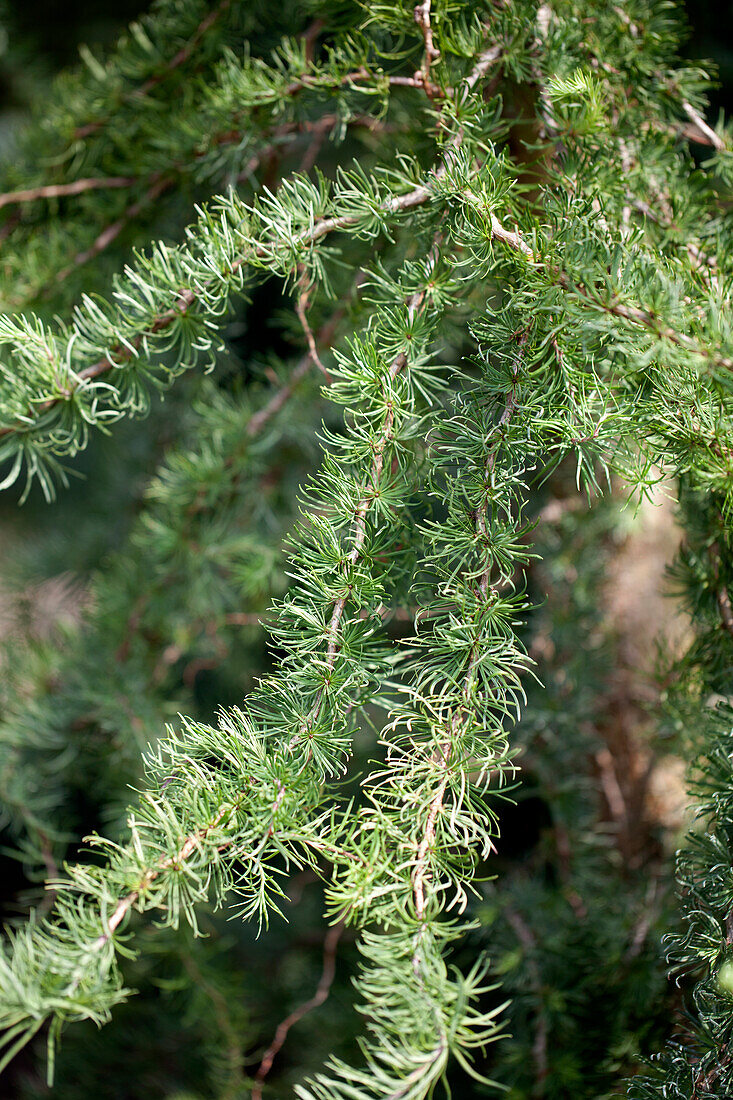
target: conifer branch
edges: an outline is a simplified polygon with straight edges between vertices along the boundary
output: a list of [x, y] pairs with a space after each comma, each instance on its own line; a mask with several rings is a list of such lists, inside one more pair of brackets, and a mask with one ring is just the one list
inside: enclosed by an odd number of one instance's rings
[[[599, 781], [616, 800], [599, 737], [589, 734], [605, 649], [575, 654], [600, 624], [598, 564], [590, 579], [573, 557], [577, 533], [612, 542], [594, 501], [617, 474], [642, 497], [659, 475], [678, 480], [686, 538], [675, 569], [695, 635], [664, 683], [670, 726], [701, 751], [693, 772], [701, 820], [679, 857], [682, 926], [670, 940], [673, 965], [698, 978], [690, 1033], [679, 1030], [654, 1071], [634, 1078], [628, 1097], [732, 1093], [728, 959], [732, 946], [730, 653], [731, 371], [726, 234], [727, 138], [706, 126], [701, 70], [674, 66], [667, 11], [503, 2], [486, 10], [383, 0], [347, 27], [325, 7], [303, 31], [301, 7], [243, 9], [236, 19], [194, 0], [160, 0], [117, 53], [68, 85], [34, 129], [0, 196], [6, 301], [47, 291], [87, 291], [69, 321], [0, 317], [0, 458], [50, 492], [93, 431], [147, 411], [149, 390], [216, 356], [230, 303], [260, 280], [278, 280], [292, 297], [306, 353], [290, 368], [267, 355], [272, 390], [253, 400], [248, 372], [223, 386], [204, 380], [148, 490], [127, 547], [93, 580], [93, 611], [68, 650], [14, 670], [0, 729], [0, 772], [9, 789], [6, 820], [23, 839], [25, 861], [53, 868], [61, 853], [71, 789], [101, 775], [100, 813], [115, 821], [126, 783], [141, 792], [122, 836], [90, 839], [101, 857], [66, 866], [49, 905], [0, 944], [1, 1067], [48, 1022], [51, 1052], [67, 1022], [104, 1022], [126, 996], [119, 959], [135, 955], [134, 912], [197, 930], [201, 906], [231, 904], [262, 925], [281, 911], [289, 872], [323, 873], [329, 915], [355, 926], [361, 962], [356, 984], [365, 1021], [359, 1065], [305, 1056], [300, 1100], [426, 1100], [447, 1074], [476, 1073], [472, 1059], [517, 1092], [544, 1093], [563, 1056], [553, 1041], [572, 1009], [544, 995], [547, 954], [567, 927], [567, 970], [587, 974], [599, 948], [647, 978], [653, 966], [640, 949], [654, 922], [607, 903], [621, 876], [601, 866]], [[532, 850], [554, 874], [500, 872], [496, 922], [475, 899], [477, 867], [499, 849], [497, 800], [517, 771], [514, 754], [525, 744], [556, 843]], [[157, 198], [240, 178], [256, 193], [248, 203], [231, 193], [200, 209], [179, 246], [154, 245], [114, 279], [111, 299], [95, 296], [133, 219], [159, 230]], [[259, 637], [229, 631], [264, 621], [272, 638], [272, 669], [216, 727], [189, 718], [157, 741], [158, 718], [203, 669], [221, 665], [221, 683], [249, 685], [263, 663]], [[495, 965], [513, 931], [526, 951], [524, 971], [501, 976], [522, 1011], [500, 1006], [481, 965], [450, 966], [477, 922]], [[329, 994], [337, 929], [331, 930], [316, 994], [281, 1022], [253, 1080], [257, 1097], [291, 1026]], [[600, 1040], [599, 1090], [618, 1087], [618, 1050], [636, 1049], [626, 1007]], [[327, 412], [312, 444], [320, 405], [290, 400], [329, 348], [327, 399], [346, 410], [342, 423]], [[351, 336], [334, 348], [348, 284], [378, 240]], [[529, 609], [549, 576], [579, 567], [570, 608]], [[714, 169], [692, 168], [679, 141], [680, 120], [717, 150]], [[291, 483], [308, 476], [311, 453], [324, 457], [303, 491], [284, 572], [277, 547], [291, 516]], [[530, 572], [533, 550], [524, 513], [552, 526], [545, 569]], [[349, 160], [348, 127], [367, 126], [370, 172]], [[243, 1045], [220, 1019], [221, 1044], [241, 1088]], [[376, 708], [387, 709], [379, 765], [364, 764]], [[353, 754], [363, 778], [357, 813], [341, 783]], [[549, 654], [548, 703], [531, 684], [532, 658]], [[222, 44], [246, 22], [253, 37], [225, 54]], [[295, 32], [265, 58], [260, 55], [286, 22]], [[489, 1053], [511, 1012], [512, 1045]], [[133, 762], [139, 741], [150, 739], [142, 778]], [[579, 499], [594, 500], [593, 511], [567, 497], [574, 464]], [[328, 138], [328, 179], [313, 169]], [[387, 628], [391, 617], [415, 622], [411, 634]], [[49, 216], [39, 204], [78, 195]]]
[[[231, 6], [232, 0], [221, 0], [203, 17], [186, 44], [179, 49], [165, 64], [159, 72], [152, 75], [132, 91], [123, 96], [122, 102], [143, 98], [166, 79], [169, 75], [188, 61], [203, 38]], [[84, 140], [103, 128], [110, 120], [106, 119], [88, 123], [77, 128], [74, 135], [76, 140]]]

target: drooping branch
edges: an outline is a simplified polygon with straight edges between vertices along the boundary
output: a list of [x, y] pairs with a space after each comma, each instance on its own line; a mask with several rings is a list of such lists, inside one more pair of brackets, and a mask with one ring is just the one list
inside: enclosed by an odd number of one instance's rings
[[[174, 304], [156, 316], [144, 329], [111, 348], [109, 352], [93, 363], [75, 373], [73, 381], [59, 395], [40, 402], [27, 411], [27, 420], [0, 428], [0, 438], [16, 432], [28, 432], [33, 423], [60, 403], [70, 399], [77, 388], [132, 360], [148, 335], [158, 334], [182, 319], [199, 302], [201, 291], [192, 287], [182, 287], [173, 294]], [[449, 145], [443, 162], [433, 171], [431, 183], [418, 185], [405, 194], [390, 197], [382, 204], [381, 213], [388, 217], [404, 213], [427, 203], [433, 197], [433, 186], [446, 175], [452, 154], [460, 145], [463, 135], [459, 132]], [[332, 233], [342, 231], [358, 224], [361, 216], [357, 212], [316, 218], [308, 228], [292, 236], [288, 242], [289, 248], [313, 245]], [[271, 260], [275, 251], [270, 243], [256, 241], [247, 245], [242, 254], [231, 262], [228, 271], [220, 273], [230, 281], [253, 260]], [[518, 235], [504, 229], [496, 216], [492, 214], [491, 231], [496, 239], [527, 254], [529, 248]], [[474, 86], [500, 56], [499, 48], [493, 46], [481, 55], [467, 82], [469, 86]], [[212, 285], [212, 280], [207, 280], [203, 290]]]

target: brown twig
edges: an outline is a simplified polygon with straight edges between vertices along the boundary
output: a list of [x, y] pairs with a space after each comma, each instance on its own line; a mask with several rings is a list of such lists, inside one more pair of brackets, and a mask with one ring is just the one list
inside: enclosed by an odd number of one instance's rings
[[235, 814], [245, 799], [244, 793], [238, 801], [221, 808], [208, 825], [190, 834], [185, 840], [175, 855], [162, 859], [146, 870], [135, 889], [119, 899], [112, 913], [106, 921], [106, 930], [91, 944], [92, 950], [100, 950], [119, 926], [128, 912], [133, 907], [140, 897], [159, 876], [167, 870], [178, 868], [224, 820]]
[[308, 321], [307, 314], [312, 287], [308, 285], [308, 274], [305, 265], [300, 265], [299, 292], [296, 297], [295, 306], [297, 316], [306, 339], [310, 359], [318, 368], [324, 376], [329, 386], [331, 382], [331, 377], [322, 362], [318, 353], [315, 337]]
[[[119, 344], [114, 346], [109, 353], [76, 374], [76, 380], [68, 389], [58, 396], [38, 403], [34, 410], [37, 415], [46, 413], [61, 401], [69, 398], [78, 386], [128, 362], [141, 345], [145, 336], [165, 330], [175, 321], [186, 315], [198, 299], [198, 294], [192, 288], [184, 288], [177, 292], [173, 306], [157, 316], [147, 330], [125, 345]], [[347, 214], [339, 216], [317, 219], [312, 226], [294, 239], [291, 244], [313, 244], [329, 234], [348, 228], [358, 220], [358, 215]], [[394, 213], [407, 211], [423, 204], [430, 198], [432, 191], [428, 186], [419, 186], [408, 193], [391, 198], [384, 205], [385, 212]], [[259, 243], [231, 265], [231, 272], [235, 273], [243, 267], [251, 257], [264, 258], [271, 253], [273, 246], [265, 243]], [[28, 426], [25, 422], [0, 428], [0, 437], [19, 431], [28, 431]], [[435, 174], [442, 174], [439, 168]]]
[[[144, 337], [164, 330], [187, 313], [198, 301], [198, 293], [190, 288], [182, 288], [176, 294], [174, 304], [155, 319], [147, 330], [125, 344], [117, 344], [104, 356], [75, 375], [75, 380], [67, 390], [57, 396], [38, 403], [33, 410], [37, 415], [46, 413], [61, 401], [69, 398], [77, 387], [129, 361], [143, 342]], [[289, 247], [314, 244], [329, 234], [350, 228], [359, 220], [359, 213], [317, 218], [312, 225], [289, 241]], [[433, 195], [432, 186], [418, 185], [409, 192], [389, 198], [382, 206], [382, 211], [387, 214], [403, 213], [425, 204]], [[492, 212], [491, 221], [492, 235], [516, 250], [532, 255], [531, 249], [518, 234], [505, 230]], [[501, 55], [500, 47], [492, 47], [483, 53], [466, 82], [472, 88]], [[230, 273], [236, 273], [252, 258], [263, 259], [271, 255], [274, 245], [268, 242], [260, 242], [253, 245], [238, 259], [231, 264]], [[434, 180], [442, 179], [447, 172], [451, 154], [460, 144], [463, 135], [460, 131], [448, 146], [443, 162], [433, 171]], [[26, 422], [0, 427], [0, 438], [17, 431], [27, 431], [29, 426]]]
[[251, 1100], [262, 1100], [262, 1085], [265, 1078], [270, 1071], [274, 1060], [284, 1043], [291, 1028], [306, 1015], [324, 1003], [328, 997], [335, 977], [337, 945], [344, 929], [344, 922], [342, 921], [329, 929], [324, 941], [322, 974], [314, 995], [288, 1015], [277, 1027], [273, 1040], [265, 1052], [256, 1074], [252, 1089]]
[[719, 151], [724, 151], [727, 147], [725, 142], [707, 123], [700, 113], [696, 111], [688, 101], [682, 101], [682, 107], [685, 112], [701, 135], [707, 140], [706, 142]]
[[[263, 161], [275, 154], [281, 147], [280, 139], [290, 136], [297, 138], [306, 134], [318, 139], [316, 146], [312, 140], [298, 171], [309, 171], [312, 166], [308, 159], [315, 147], [316, 154], [326, 134], [340, 123], [339, 117], [334, 113], [328, 113], [315, 120], [303, 120], [298, 122], [284, 123], [272, 132], [272, 141], [251, 156], [247, 163], [237, 176], [237, 182], [243, 182], [249, 179]], [[348, 127], [363, 128], [379, 132], [387, 130], [388, 126], [380, 120], [368, 115], [354, 115], [347, 123]], [[229, 131], [214, 139], [219, 144], [226, 144], [240, 140], [242, 134], [238, 131]]]
[[43, 199], [48, 199], [78, 195], [93, 190], [125, 188], [131, 186], [137, 182], [137, 177], [118, 177], [84, 178], [75, 180], [68, 183], [40, 186], [23, 190], [11, 191], [0, 195], [0, 208], [7, 206], [27, 203]]
[[[253, 437], [259, 433], [266, 424], [288, 401], [299, 383], [308, 372], [313, 361], [312, 352], [309, 347], [308, 353], [302, 357], [292, 372], [286, 385], [282, 386], [258, 412], [254, 413], [248, 422], [245, 431], [249, 437]], [[343, 309], [335, 312], [331, 319], [319, 330], [317, 341], [321, 346], [330, 348], [339, 323], [345, 314]], [[316, 345], [316, 354], [317, 362], [321, 364]], [[328, 379], [326, 369], [321, 366]]]
[[[415, 88], [427, 91], [431, 97], [442, 98], [449, 94], [450, 89], [443, 89], [432, 83], [423, 79], [421, 75], [410, 77], [380, 73], [375, 73], [367, 67], [363, 66], [340, 77], [338, 81], [339, 86], [362, 83], [368, 80], [383, 79], [391, 86], [399, 86]], [[305, 89], [324, 87], [333, 87], [333, 81], [324, 82], [318, 74], [305, 74], [294, 79], [282, 92], [283, 96], [290, 97]]]
[[434, 46], [431, 18], [431, 0], [423, 0], [414, 7], [414, 18], [421, 30], [424, 42], [424, 52], [423, 63], [420, 70], [415, 73], [415, 80], [423, 87], [430, 98], [434, 97], [434, 86], [430, 80], [431, 64], [440, 59], [440, 51]]
[[616, 773], [612, 755], [608, 747], [604, 746], [596, 752], [595, 759], [599, 769], [602, 788], [609, 810], [619, 832], [624, 830], [628, 821], [628, 813], [625, 800]]
[[[91, 945], [92, 950], [101, 950], [142, 895], [161, 874], [184, 863], [209, 835], [224, 821], [236, 814], [249, 792], [245, 791], [236, 801], [221, 807], [208, 825], [189, 834], [175, 855], [162, 858], [146, 870], [135, 888], [119, 899], [110, 916], [104, 921], [105, 929]], [[384, 453], [391, 435], [395, 411], [390, 407], [375, 446], [369, 486], [355, 509], [353, 527], [353, 546], [348, 558], [353, 564], [358, 560], [366, 539], [366, 517], [376, 498], [384, 462]], [[353, 224], [356, 214], [321, 219], [300, 235], [303, 242], [314, 242], [329, 233]], [[326, 665], [331, 671], [334, 667], [338, 648], [337, 634], [346, 604], [345, 595], [335, 602], [329, 626]], [[428, 187], [420, 186], [405, 195], [391, 198], [385, 206], [391, 211], [410, 209], [425, 202], [431, 193]], [[423, 305], [429, 293], [426, 286], [411, 297], [408, 303], [408, 311], [412, 317]], [[186, 311], [197, 298], [192, 290], [181, 291], [175, 307], [178, 313]], [[389, 367], [389, 377], [394, 380], [407, 363], [407, 355], [401, 351]], [[177, 314], [173, 309], [158, 317], [152, 328], [156, 331], [169, 325]], [[439, 232], [429, 255], [429, 266], [434, 268], [437, 263], [441, 236]], [[86, 370], [101, 373], [112, 365], [107, 357]], [[307, 721], [290, 742], [291, 750], [307, 729]], [[265, 254], [267, 245], [254, 246], [255, 255]], [[322, 689], [315, 705], [315, 714], [319, 713], [323, 695]], [[234, 840], [228, 839], [219, 846], [220, 851], [230, 846]], [[477, 68], [485, 68], [485, 55], [481, 56]], [[277, 793], [276, 807], [282, 797], [282, 787]], [[232, 265], [241, 267], [245, 262], [244, 257]], [[260, 849], [268, 838], [266, 833], [260, 844]], [[441, 170], [446, 171], [445, 162]]]

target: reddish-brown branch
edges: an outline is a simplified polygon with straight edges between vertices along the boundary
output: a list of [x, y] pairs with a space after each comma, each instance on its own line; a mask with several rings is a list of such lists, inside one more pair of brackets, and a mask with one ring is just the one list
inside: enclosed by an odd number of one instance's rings
[[615, 769], [613, 757], [608, 747], [604, 746], [596, 752], [595, 759], [598, 766], [601, 784], [608, 807], [617, 829], [620, 833], [626, 828], [628, 820], [628, 812], [625, 799]]
[[[334, 113], [328, 113], [315, 120], [306, 120], [283, 124], [272, 131], [272, 140], [250, 158], [246, 165], [238, 174], [237, 181], [242, 182], [248, 180], [261, 164], [280, 150], [282, 138], [290, 136], [297, 138], [303, 135], [311, 135], [318, 140], [318, 148], [322, 143], [323, 137], [339, 123], [339, 117]], [[348, 122], [348, 127], [365, 128], [371, 131], [385, 131], [390, 128], [380, 120], [368, 115], [354, 115]], [[240, 131], [228, 131], [214, 139], [217, 144], [227, 144], [241, 140]], [[306, 170], [313, 166], [306, 162]], [[313, 147], [313, 141], [309, 145], [309, 152]], [[301, 165], [300, 171], [304, 170]]]
[[[688, 116], [699, 133], [703, 138], [702, 144], [708, 144], [719, 151], [724, 151], [727, 147], [725, 142], [720, 137], [707, 123], [700, 113], [696, 111], [688, 101], [683, 101], [682, 104], [683, 109]], [[692, 135], [695, 140], [701, 141], [699, 137], [695, 137]]]
[[305, 337], [308, 349], [309, 358], [318, 368], [324, 376], [329, 385], [331, 378], [319, 356], [315, 338], [307, 318], [307, 312], [310, 300], [311, 288], [308, 284], [307, 277], [307, 270], [302, 264], [299, 282], [299, 292], [296, 297], [295, 303], [296, 313]]
[[[174, 305], [156, 317], [147, 330], [124, 345], [120, 344], [114, 346], [109, 353], [77, 373], [75, 383], [58, 396], [38, 403], [35, 407], [36, 414], [44, 414], [63, 400], [68, 399], [79, 384], [93, 379], [129, 361], [141, 345], [145, 335], [155, 334], [168, 328], [175, 321], [185, 315], [198, 300], [198, 294], [191, 288], [184, 288], [177, 292]], [[311, 227], [300, 234], [290, 243], [304, 245], [313, 244], [331, 233], [347, 229], [359, 220], [357, 214], [346, 214], [340, 216], [317, 219]], [[432, 191], [428, 186], [418, 186], [406, 194], [389, 199], [384, 206], [385, 213], [395, 213], [407, 211], [423, 204], [430, 198]], [[231, 272], [235, 273], [245, 266], [250, 258], [264, 259], [271, 253], [272, 245], [263, 243], [254, 245], [250, 250], [231, 265]], [[25, 422], [0, 428], [0, 437], [19, 431], [28, 431], [28, 426]], [[436, 176], [443, 176], [445, 168], [436, 170]]]
[[282, 1047], [291, 1028], [306, 1015], [324, 1003], [328, 997], [335, 977], [337, 945], [344, 929], [344, 922], [339, 922], [328, 931], [324, 941], [322, 974], [314, 995], [291, 1013], [278, 1025], [272, 1042], [265, 1052], [256, 1074], [252, 1090], [252, 1100], [262, 1100], [262, 1083], [269, 1072], [276, 1056]]
[[49, 199], [72, 196], [94, 190], [113, 189], [119, 189], [133, 186], [137, 181], [137, 177], [118, 177], [84, 178], [75, 180], [68, 183], [48, 185], [0, 194], [0, 208], [7, 206], [28, 203], [43, 199]]
[[[294, 369], [287, 383], [278, 390], [263, 407], [250, 418], [245, 429], [247, 435], [252, 437], [258, 434], [266, 424], [286, 403], [290, 398], [301, 380], [309, 371], [312, 361], [312, 353], [310, 348], [308, 354], [304, 355]], [[345, 314], [343, 309], [335, 312], [331, 319], [323, 325], [314, 341], [324, 347], [330, 348], [339, 323]], [[316, 349], [317, 361], [321, 362]]]
[[[33, 411], [42, 415], [70, 396], [80, 383], [91, 380], [129, 361], [143, 342], [144, 336], [162, 331], [188, 312], [198, 299], [196, 292], [190, 288], [184, 288], [177, 293], [174, 305], [162, 313], [153, 321], [148, 330], [124, 344], [115, 345], [109, 353], [79, 372], [70, 388], [57, 396], [38, 403]], [[346, 214], [318, 219], [312, 225], [289, 243], [304, 245], [314, 244], [331, 233], [347, 229], [358, 221], [359, 214]], [[388, 199], [383, 206], [383, 213], [392, 214], [408, 211], [424, 204], [432, 195], [431, 186], [419, 185], [409, 192]], [[518, 234], [506, 230], [492, 213], [491, 225], [493, 236], [513, 248], [531, 256], [531, 250]], [[501, 47], [492, 47], [483, 53], [466, 82], [472, 88], [501, 55]], [[271, 244], [262, 243], [255, 245], [231, 265], [231, 272], [236, 273], [252, 258], [264, 259], [271, 253]], [[433, 173], [436, 180], [445, 176], [451, 152], [460, 145], [463, 136], [460, 131], [450, 144], [443, 162]], [[0, 438], [17, 431], [28, 431], [28, 424], [24, 422], [0, 428]]]
[[[363, 65], [358, 69], [352, 71], [339, 78], [338, 86], [345, 86], [362, 83], [368, 80], [385, 80], [391, 86], [408, 87], [427, 91], [431, 98], [442, 98], [450, 94], [451, 89], [444, 89], [424, 79], [420, 73], [412, 77], [374, 72]], [[305, 89], [324, 87], [335, 87], [334, 81], [325, 81], [317, 74], [306, 74], [291, 81], [283, 90], [282, 95], [290, 97]]]
[[207, 826], [192, 833], [187, 837], [175, 855], [161, 859], [145, 872], [136, 888], [120, 899], [106, 923], [106, 930], [92, 944], [93, 950], [100, 950], [119, 926], [128, 912], [135, 904], [141, 896], [159, 876], [167, 870], [175, 868], [184, 863], [209, 835], [227, 818], [235, 814], [244, 800], [243, 794], [237, 803], [221, 808]]
[[424, 54], [422, 67], [415, 75], [416, 82], [424, 88], [429, 97], [433, 98], [435, 85], [430, 80], [431, 67], [432, 63], [440, 58], [440, 51], [434, 46], [431, 18], [431, 0], [423, 0], [414, 7], [414, 18], [422, 33], [424, 42]]
[[[246, 797], [245, 792], [236, 803], [223, 806], [208, 825], [190, 834], [175, 854], [158, 861], [143, 874], [137, 887], [118, 900], [114, 910], [106, 922], [106, 929], [92, 944], [93, 950], [101, 950], [141, 896], [163, 872], [183, 864], [221, 822], [235, 814]], [[384, 453], [392, 432], [395, 411], [390, 407], [375, 446], [369, 488], [355, 509], [353, 546], [348, 559], [353, 563], [358, 562], [366, 537], [366, 516], [376, 497], [384, 462]], [[331, 232], [347, 228], [357, 220], [357, 214], [320, 219], [311, 228], [300, 235], [300, 243], [312, 243]], [[347, 597], [341, 597], [335, 602], [330, 623], [326, 665], [333, 670], [338, 649], [337, 636]], [[403, 196], [392, 197], [384, 206], [391, 213], [410, 209], [427, 201], [431, 193], [430, 188], [419, 186]], [[160, 315], [151, 327], [152, 331], [158, 331], [168, 326], [176, 316], [187, 311], [196, 299], [194, 291], [187, 289], [180, 292], [174, 308]], [[429, 287], [425, 286], [408, 300], [408, 313], [411, 318], [421, 309], [429, 293]], [[89, 378], [108, 369], [113, 365], [107, 357], [80, 373], [79, 378]], [[389, 367], [389, 378], [394, 380], [407, 363], [407, 356], [400, 352]], [[442, 233], [437, 234], [429, 256], [429, 268], [434, 269], [437, 264]], [[259, 244], [252, 249], [255, 256], [265, 256], [269, 246]], [[292, 749], [302, 733], [307, 733], [307, 721], [289, 745]], [[232, 265], [235, 271], [247, 261], [243, 257]], [[316, 714], [321, 708], [323, 690], [315, 704]], [[278, 792], [275, 811], [283, 794], [282, 787]], [[218, 850], [223, 850], [233, 842], [227, 839]], [[444, 163], [435, 174], [444, 174], [447, 168]], [[484, 64], [485, 56], [479, 60], [479, 68]], [[126, 349], [125, 358], [132, 353]]]

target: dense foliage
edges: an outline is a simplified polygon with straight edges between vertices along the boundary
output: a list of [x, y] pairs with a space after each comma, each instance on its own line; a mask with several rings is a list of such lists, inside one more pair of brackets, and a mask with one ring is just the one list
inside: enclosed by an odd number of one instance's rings
[[[253, 1], [158, 0], [111, 51], [41, 87], [31, 121], [5, 138], [0, 205], [0, 458], [6, 495], [8, 642], [1, 660], [0, 791], [8, 866], [19, 864], [0, 961], [1, 1066], [18, 1097], [47, 1095], [40, 1061], [57, 1096], [299, 1096], [303, 1100], [419, 1099], [450, 1083], [456, 1095], [550, 1096], [725, 1097], [733, 1092], [732, 518], [731, 133], [705, 120], [707, 73], [678, 61], [681, 25], [667, 0], [516, 0]], [[670, 575], [691, 627], [614, 724], [613, 675], [621, 648], [603, 590], [632, 514], [662, 487], [677, 503], [683, 542]], [[688, 759], [697, 816], [677, 862], [679, 910], [672, 899], [670, 837], [649, 815], [643, 788], [660, 753]], [[34, 580], [66, 573], [53, 623], [39, 623]], [[22, 34], [8, 54], [6, 78], [21, 82]], [[677, 985], [664, 979], [663, 930]], [[645, 772], [636, 805], [627, 798], [637, 771]]]

